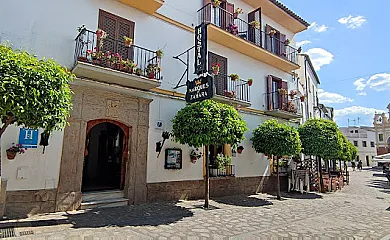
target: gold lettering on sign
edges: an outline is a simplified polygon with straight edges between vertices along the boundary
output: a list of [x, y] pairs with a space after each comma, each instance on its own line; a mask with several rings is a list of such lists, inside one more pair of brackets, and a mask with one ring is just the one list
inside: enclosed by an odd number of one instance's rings
[[118, 100], [114, 100], [108, 99], [107, 102], [106, 116], [111, 117], [118, 117], [119, 115], [120, 101]]

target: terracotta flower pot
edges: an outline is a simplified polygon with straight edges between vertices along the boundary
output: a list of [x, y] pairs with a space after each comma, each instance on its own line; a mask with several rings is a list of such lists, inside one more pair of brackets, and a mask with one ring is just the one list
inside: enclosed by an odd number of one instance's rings
[[8, 151], [6, 151], [7, 155], [7, 159], [12, 160], [16, 157], [16, 152], [6, 150]]
[[148, 75], [148, 78], [153, 79], [155, 78], [155, 73], [154, 72], [150, 72]]
[[219, 73], [219, 70], [213, 70], [213, 73], [216, 77]]
[[237, 149], [237, 153], [241, 154], [243, 150], [244, 149]]
[[238, 13], [233, 13], [233, 18], [236, 19], [238, 18]]
[[88, 59], [86, 57], [80, 56], [77, 58], [79, 60], [77, 61], [88, 62]]
[[249, 80], [248, 83], [249, 86], [252, 86], [253, 82], [253, 80]]

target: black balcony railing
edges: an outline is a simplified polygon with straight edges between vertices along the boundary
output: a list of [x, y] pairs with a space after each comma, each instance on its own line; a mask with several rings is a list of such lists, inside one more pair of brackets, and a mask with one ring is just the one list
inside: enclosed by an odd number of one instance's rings
[[209, 166], [209, 176], [212, 177], [220, 177], [235, 176], [235, 166], [233, 165], [227, 165], [223, 168], [218, 168], [214, 166]]
[[214, 83], [217, 95], [222, 96], [236, 100], [247, 102], [250, 102], [250, 92], [249, 85], [247, 80], [237, 79], [235, 79], [229, 75], [228, 75], [221, 73], [216, 74], [218, 75], [214, 75]]
[[267, 108], [269, 111], [276, 110], [281, 110], [287, 112], [288, 112], [299, 115], [302, 114], [301, 103], [301, 99], [296, 94], [292, 95], [287, 92], [287, 90], [285, 91], [279, 90], [279, 91], [268, 93], [266, 95], [266, 101], [268, 104]]
[[148, 50], [148, 49], [134, 45], [125, 45], [124, 41], [113, 39], [109, 37], [103, 39], [99, 39], [96, 33], [86, 29], [82, 29], [76, 38], [75, 57], [75, 65], [78, 61], [85, 62], [103, 67], [113, 69], [131, 74], [147, 77], [152, 79], [161, 80], [160, 60], [157, 51]]
[[298, 50], [290, 46], [288, 42], [282, 41], [275, 36], [277, 35], [272, 35], [261, 30], [261, 26], [256, 26], [236, 17], [231, 13], [219, 7], [214, 8], [210, 2], [198, 11], [198, 23], [210, 23], [218, 27], [259, 47], [268, 51], [293, 63], [297, 64], [297, 58]]

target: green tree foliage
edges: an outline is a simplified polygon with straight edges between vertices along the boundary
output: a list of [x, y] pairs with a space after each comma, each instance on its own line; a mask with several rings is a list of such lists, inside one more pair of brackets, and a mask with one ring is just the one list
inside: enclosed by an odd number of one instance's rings
[[293, 156], [299, 154], [301, 150], [301, 143], [298, 132], [296, 129], [290, 126], [280, 123], [276, 120], [268, 120], [262, 124], [257, 127], [253, 132], [253, 136], [251, 139], [253, 147], [257, 153], [263, 153], [268, 155], [283, 156]]
[[320, 119], [310, 119], [298, 128], [300, 138], [302, 142], [303, 151], [302, 152], [306, 155], [312, 155], [320, 157], [324, 159], [331, 160], [336, 159], [342, 155], [343, 143], [342, 133], [339, 130], [336, 123], [332, 121], [328, 120]]
[[195, 147], [200, 147], [204, 145], [213, 145], [234, 144], [238, 143], [244, 139], [244, 134], [248, 129], [246, 123], [239, 114], [236, 109], [231, 106], [213, 101], [212, 99], [189, 104], [178, 112], [172, 121], [173, 125], [173, 133], [175, 141]]
[[9, 46], [0, 44], [0, 115], [2, 119], [3, 125], [0, 132], [0, 136], [5, 130], [7, 126], [15, 122], [19, 125], [23, 125], [32, 128], [44, 128], [46, 132], [61, 129], [65, 127], [72, 106], [71, 99], [71, 91], [69, 87], [69, 82], [73, 79], [73, 75], [66, 69], [53, 60], [39, 60], [34, 56], [24, 51], [15, 51]]

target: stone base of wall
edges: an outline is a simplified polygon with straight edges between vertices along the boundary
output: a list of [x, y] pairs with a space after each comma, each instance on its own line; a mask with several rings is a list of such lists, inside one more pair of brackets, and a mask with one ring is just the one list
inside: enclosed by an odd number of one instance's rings
[[46, 190], [34, 190], [12, 191], [7, 191], [6, 195], [6, 199], [5, 214], [8, 217], [15, 218], [15, 217], [19, 218], [41, 213], [49, 213], [55, 211], [55, 207], [56, 189], [50, 189]]
[[[5, 214], [4, 215], [5, 209], [6, 197], [7, 191], [6, 193], [7, 184], [7, 180], [3, 180], [1, 179], [0, 182], [1, 183], [0, 190], [0, 219], [2, 219]], [[0, 177], [1, 178], [1, 176]]]
[[[265, 177], [235, 177], [213, 178], [210, 179], [210, 197], [219, 197], [233, 195], [264, 193], [276, 193], [277, 189], [277, 180], [276, 176], [269, 176]], [[165, 201], [188, 200], [192, 200], [204, 198], [204, 180], [196, 180], [194, 181], [177, 181], [171, 182], [149, 183], [147, 185], [147, 202]], [[280, 177], [281, 187], [281, 191], [287, 191], [288, 180], [287, 177]]]

